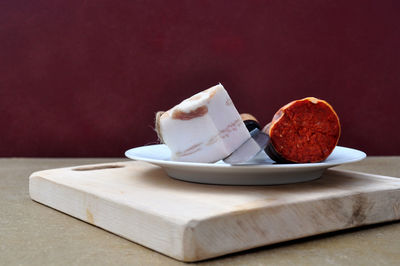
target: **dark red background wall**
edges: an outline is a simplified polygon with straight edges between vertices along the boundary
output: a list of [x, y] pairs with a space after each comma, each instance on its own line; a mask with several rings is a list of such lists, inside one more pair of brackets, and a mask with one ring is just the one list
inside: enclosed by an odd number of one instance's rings
[[340, 145], [361, 149], [372, 155], [400, 155], [399, 103], [400, 99], [400, 1], [302, 1], [105, 1], [99, 0], [77, 1], [25, 1], [9, 0], [0, 2], [0, 156], [122, 156], [126, 149], [155, 142], [157, 138], [152, 128], [155, 111], [167, 109], [187, 97], [220, 82], [226, 87], [239, 111], [253, 113], [265, 125], [279, 107], [294, 99], [310, 96], [322, 98], [331, 103], [340, 115], [343, 130]]

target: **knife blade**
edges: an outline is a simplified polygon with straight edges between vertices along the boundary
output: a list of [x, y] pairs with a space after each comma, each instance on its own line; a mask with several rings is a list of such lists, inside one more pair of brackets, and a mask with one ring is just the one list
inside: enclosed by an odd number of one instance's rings
[[264, 150], [269, 140], [269, 136], [255, 127], [250, 133], [251, 137], [244, 142], [244, 143], [227, 157], [223, 159], [223, 162], [233, 165], [238, 164], [244, 163], [250, 160], [256, 156], [260, 151]]

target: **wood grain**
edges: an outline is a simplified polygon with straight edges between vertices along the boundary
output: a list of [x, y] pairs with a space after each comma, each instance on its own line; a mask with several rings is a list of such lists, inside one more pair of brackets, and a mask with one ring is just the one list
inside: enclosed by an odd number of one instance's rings
[[32, 199], [176, 259], [184, 261], [198, 261], [260, 246], [352, 227], [400, 219], [400, 180], [394, 178], [348, 171], [328, 170], [320, 179], [310, 182], [290, 185], [268, 186], [225, 186], [197, 184], [179, 181], [169, 178], [161, 168], [146, 163], [133, 161], [97, 165], [93, 165], [47, 170], [33, 173], [30, 177], [30, 195]]

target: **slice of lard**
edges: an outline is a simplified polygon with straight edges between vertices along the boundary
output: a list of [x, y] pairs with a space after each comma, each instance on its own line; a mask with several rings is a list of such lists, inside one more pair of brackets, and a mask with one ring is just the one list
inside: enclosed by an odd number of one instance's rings
[[250, 135], [232, 101], [221, 83], [208, 89], [198, 93], [182, 102], [161, 115], [157, 120], [157, 128], [159, 135], [162, 140], [169, 148], [171, 152], [171, 159], [175, 161], [194, 162], [215, 162], [224, 158], [229, 155], [248, 139]]

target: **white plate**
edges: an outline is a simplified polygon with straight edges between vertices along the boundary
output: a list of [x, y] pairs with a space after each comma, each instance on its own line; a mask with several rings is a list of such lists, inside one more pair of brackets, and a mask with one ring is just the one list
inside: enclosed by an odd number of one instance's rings
[[359, 161], [366, 157], [366, 153], [354, 149], [337, 146], [329, 157], [325, 161], [318, 163], [294, 164], [276, 164], [263, 152], [258, 155], [255, 159], [245, 164], [232, 166], [221, 161], [214, 163], [195, 163], [170, 161], [170, 152], [167, 146], [163, 144], [138, 147], [131, 149], [125, 152], [126, 156], [131, 159], [148, 162], [163, 168], [169, 176], [181, 180], [192, 182], [211, 184], [238, 185], [266, 185], [285, 184], [309, 181], [319, 178], [326, 169], [334, 166]]

